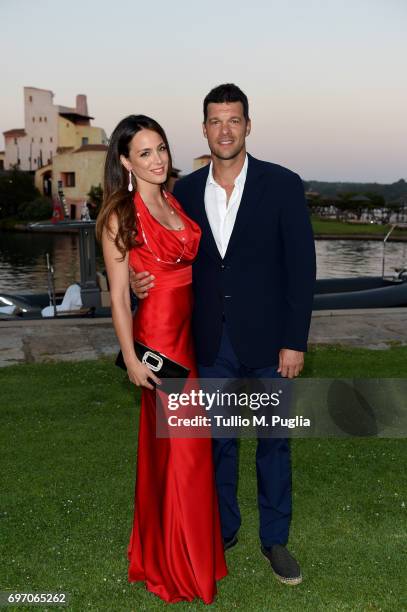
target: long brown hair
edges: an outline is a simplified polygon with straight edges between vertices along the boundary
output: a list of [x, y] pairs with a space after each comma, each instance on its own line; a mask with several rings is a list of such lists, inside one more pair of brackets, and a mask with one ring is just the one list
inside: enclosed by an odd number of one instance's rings
[[124, 259], [126, 252], [137, 245], [137, 227], [135, 209], [133, 201], [134, 193], [128, 191], [129, 175], [120, 160], [121, 154], [128, 159], [130, 143], [135, 134], [144, 129], [151, 130], [159, 134], [167, 148], [169, 160], [167, 179], [160, 188], [165, 189], [172, 172], [172, 160], [167, 138], [163, 128], [153, 119], [144, 115], [130, 115], [119, 122], [113, 132], [109, 143], [104, 170], [104, 189], [102, 205], [96, 221], [96, 238], [101, 241], [104, 226], [110, 233], [110, 218], [113, 212], [117, 214], [118, 224], [118, 232], [114, 239], [115, 244]]

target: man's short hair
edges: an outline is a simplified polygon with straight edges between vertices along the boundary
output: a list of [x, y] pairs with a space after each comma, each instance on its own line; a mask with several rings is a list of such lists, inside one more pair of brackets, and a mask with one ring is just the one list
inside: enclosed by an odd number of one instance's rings
[[228, 84], [222, 84], [212, 89], [207, 95], [204, 100], [203, 104], [204, 124], [207, 119], [207, 114], [208, 104], [213, 103], [224, 103], [241, 102], [243, 107], [244, 120], [249, 121], [249, 107], [248, 98], [240, 88], [234, 84], [226, 83]]

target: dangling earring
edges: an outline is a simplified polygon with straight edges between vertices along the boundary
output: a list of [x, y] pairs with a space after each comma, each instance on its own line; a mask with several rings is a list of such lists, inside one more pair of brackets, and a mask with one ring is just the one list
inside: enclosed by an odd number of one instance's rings
[[129, 171], [129, 178], [128, 191], [131, 192], [133, 191], [132, 177], [132, 173], [130, 169]]

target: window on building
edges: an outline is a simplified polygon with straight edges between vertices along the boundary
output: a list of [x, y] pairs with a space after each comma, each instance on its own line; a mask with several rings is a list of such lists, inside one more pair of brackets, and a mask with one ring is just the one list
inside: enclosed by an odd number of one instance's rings
[[44, 117], [44, 122], [47, 122], [47, 117]]
[[89, 138], [87, 137], [82, 137], [82, 146], [90, 144], [89, 143]]
[[35, 122], [35, 117], [32, 117], [32, 122]]
[[40, 115], [39, 120], [39, 122], [42, 122], [42, 118]]
[[19, 157], [17, 160], [17, 164], [20, 165], [21, 163], [21, 161]]
[[63, 183], [65, 187], [75, 187], [75, 172], [64, 172], [66, 173], [62, 173], [63, 181]]
[[14, 144], [17, 145], [17, 138], [14, 138]]
[[40, 138], [40, 143], [44, 142], [43, 141], [43, 139], [41, 136]]
[[30, 94], [29, 99], [30, 104], [33, 100], [32, 96]]
[[31, 142], [34, 143], [34, 139], [32, 136]]
[[50, 137], [50, 142], [53, 142], [53, 137]]
[[34, 164], [38, 163], [37, 162], [37, 160], [35, 157], [33, 161], [34, 161]]

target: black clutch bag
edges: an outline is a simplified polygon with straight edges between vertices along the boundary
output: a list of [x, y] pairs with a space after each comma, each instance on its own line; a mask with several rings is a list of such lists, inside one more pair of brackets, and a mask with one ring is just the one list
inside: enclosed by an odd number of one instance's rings
[[[146, 364], [159, 378], [187, 378], [191, 370], [181, 364], [168, 358], [163, 354], [135, 340], [134, 345], [135, 351], [138, 358], [141, 362]], [[115, 363], [115, 365], [125, 370], [127, 370], [121, 350], [119, 351]]]

